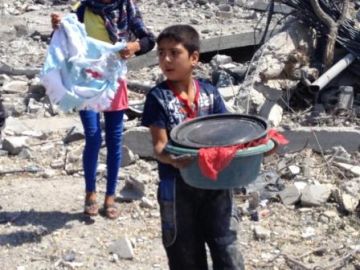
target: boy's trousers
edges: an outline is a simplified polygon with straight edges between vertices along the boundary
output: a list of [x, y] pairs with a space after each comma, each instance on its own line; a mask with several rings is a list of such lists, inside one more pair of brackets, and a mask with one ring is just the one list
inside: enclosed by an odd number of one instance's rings
[[205, 246], [205, 242], [208, 245], [214, 270], [244, 270], [243, 258], [237, 246], [237, 220], [233, 210], [232, 192], [228, 190], [205, 190], [193, 188], [185, 183], [180, 176], [175, 180], [161, 181], [160, 183], [158, 196], [161, 214], [163, 243], [168, 257], [170, 270], [207, 270], [208, 266]]

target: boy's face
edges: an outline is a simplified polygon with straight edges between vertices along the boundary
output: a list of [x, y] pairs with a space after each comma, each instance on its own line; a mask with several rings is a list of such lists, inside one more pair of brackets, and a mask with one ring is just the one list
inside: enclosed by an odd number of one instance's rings
[[195, 67], [198, 62], [199, 58], [199, 52], [197, 51], [193, 52], [190, 56], [187, 49], [182, 44], [170, 39], [163, 39], [158, 45], [158, 50], [159, 64], [161, 69], [163, 73], [169, 80], [174, 81], [180, 81], [188, 78], [192, 73], [193, 68]]

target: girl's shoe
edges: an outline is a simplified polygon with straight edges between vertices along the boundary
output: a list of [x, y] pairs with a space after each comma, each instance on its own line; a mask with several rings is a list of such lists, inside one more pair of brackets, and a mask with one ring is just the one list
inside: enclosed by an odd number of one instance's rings
[[119, 210], [115, 203], [114, 204], [104, 205], [103, 212], [106, 217], [113, 220], [118, 218], [120, 214]]
[[99, 209], [97, 202], [94, 200], [87, 200], [86, 202], [85, 200], [84, 213], [85, 214], [90, 216], [94, 216], [98, 215]]

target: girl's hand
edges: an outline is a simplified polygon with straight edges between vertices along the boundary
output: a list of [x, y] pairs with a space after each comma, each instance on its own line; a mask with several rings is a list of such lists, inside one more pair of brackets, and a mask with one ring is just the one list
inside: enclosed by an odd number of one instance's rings
[[51, 23], [52, 27], [54, 30], [58, 28], [60, 25], [61, 19], [61, 15], [58, 13], [53, 13], [49, 16], [51, 16]]
[[189, 155], [186, 154], [178, 156], [170, 155], [171, 165], [176, 168], [179, 169], [189, 166], [194, 159], [195, 158], [190, 155]]
[[124, 59], [128, 59], [134, 55], [134, 54], [140, 50], [140, 45], [138, 41], [134, 41], [136, 42], [128, 42], [126, 46], [120, 53], [121, 58]]

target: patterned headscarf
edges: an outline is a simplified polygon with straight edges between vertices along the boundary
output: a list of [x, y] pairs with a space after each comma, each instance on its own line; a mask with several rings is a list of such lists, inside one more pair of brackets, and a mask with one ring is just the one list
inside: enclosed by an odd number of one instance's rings
[[[96, 14], [101, 16], [105, 22], [105, 27], [107, 30], [111, 41], [115, 43], [119, 40], [119, 36], [121, 32], [119, 28], [121, 22], [120, 13], [123, 9], [122, 6], [125, 2], [122, 0], [113, 0], [109, 3], [104, 3], [100, 0], [85, 0], [81, 3], [83, 4]], [[121, 16], [126, 16], [126, 14], [121, 14]]]

